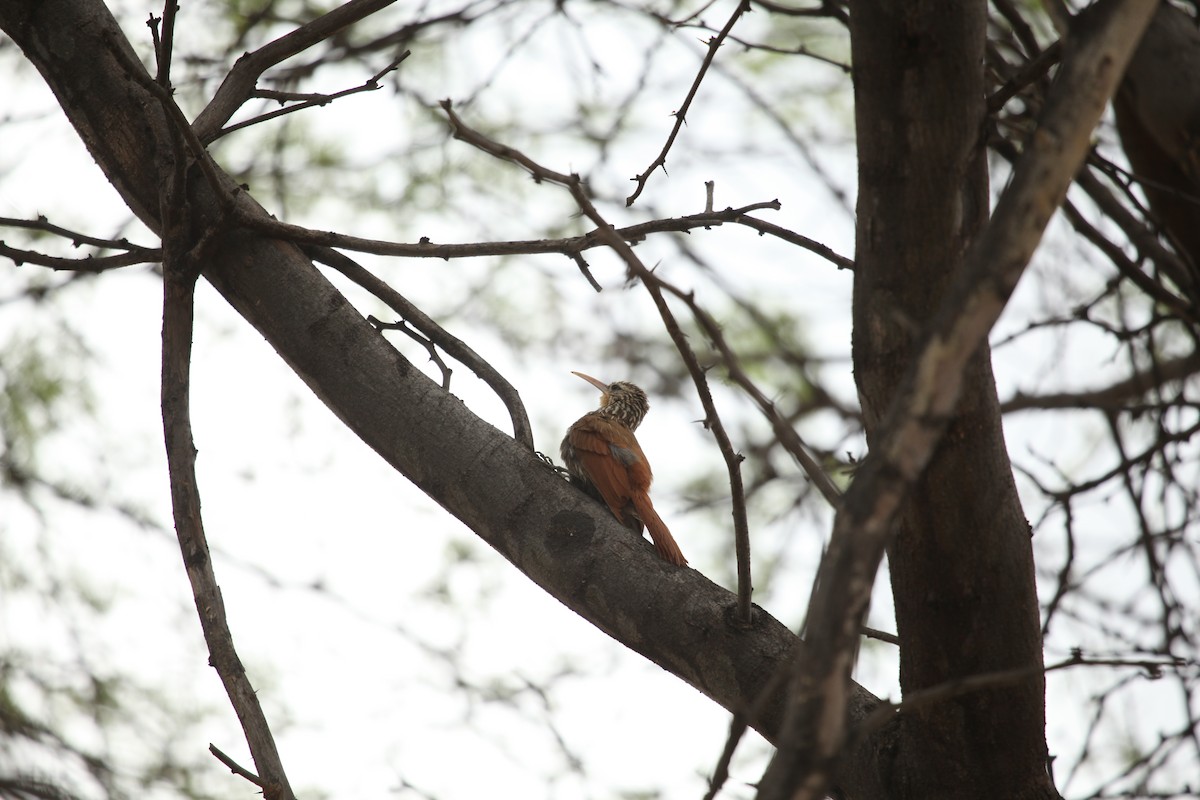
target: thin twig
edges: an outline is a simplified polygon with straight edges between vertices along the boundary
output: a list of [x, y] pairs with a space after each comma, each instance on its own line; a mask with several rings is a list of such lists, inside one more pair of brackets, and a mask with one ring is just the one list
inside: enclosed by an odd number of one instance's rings
[[155, 79], [162, 87], [167, 88], [171, 87], [170, 72], [173, 56], [173, 46], [175, 22], [178, 5], [177, 0], [164, 0], [164, 5], [161, 36], [158, 35], [157, 21], [152, 16], [148, 24], [154, 36], [157, 69]]
[[1014, 96], [1028, 86], [1044, 77], [1048, 72], [1061, 58], [1061, 42], [1057, 41], [1034, 59], [1025, 64], [1016, 74], [988, 98], [987, 104], [989, 113], [994, 113], [998, 111]]
[[590, 266], [586, 260], [580, 252], [575, 252], [569, 256], [574, 261], [578, 267], [580, 272], [588, 282], [593, 289], [598, 293], [602, 291], [602, 287], [590, 271]]
[[243, 767], [222, 751], [214, 744], [210, 743], [209, 748], [210, 752], [230, 769], [232, 773], [236, 774], [244, 778], [258, 786], [265, 788], [264, 782], [257, 775]]
[[751, 217], [740, 217], [734, 221], [752, 228], [763, 234], [770, 234], [784, 241], [803, 247], [833, 263], [840, 269], [854, 270], [854, 261], [838, 254], [826, 245], [771, 223]]
[[749, 0], [740, 0], [737, 7], [722, 30], [716, 36], [709, 38], [708, 51], [682, 105], [674, 114], [676, 118], [675, 123], [660, 153], [644, 172], [633, 178], [637, 185], [633, 193], [626, 198], [626, 206], [632, 205], [644, 189], [649, 177], [660, 167], [665, 168], [666, 157], [686, 120], [686, 115], [703, 79], [717, 52], [739, 18], [751, 9]]
[[274, 92], [263, 90], [255, 90], [251, 96], [277, 100], [282, 103], [290, 99], [301, 100], [296, 104], [265, 113], [237, 123], [223, 127], [212, 135], [209, 143], [234, 132], [289, 114], [309, 108], [327, 105], [340, 98], [368, 91], [375, 91], [382, 87], [378, 81], [386, 74], [397, 69], [402, 61], [411, 54], [411, 50], [406, 50], [386, 67], [360, 85], [330, 94], [307, 94], [300, 96], [293, 93]]
[[736, 713], [731, 715], [729, 732], [721, 754], [715, 767], [703, 800], [713, 800], [727, 781], [729, 777], [729, 769], [738, 744], [748, 728], [748, 724], [744, 715]]
[[1076, 392], [1050, 393], [1038, 395], [1025, 394], [1019, 390], [1010, 400], [1003, 402], [1000, 409], [1005, 413], [1031, 409], [1082, 409], [1087, 408], [1114, 411], [1125, 408], [1130, 400], [1142, 397], [1168, 383], [1190, 377], [1200, 371], [1200, 349], [1187, 355], [1157, 362], [1152, 372], [1139, 372], [1102, 388]]
[[797, 45], [785, 48], [760, 42], [753, 42], [742, 39], [736, 36], [730, 35], [727, 40], [742, 46], [747, 50], [755, 50], [778, 55], [806, 57], [835, 68], [849, 76], [852, 72], [850, 65], [828, 56], [821, 55], [804, 45]]
[[398, 330], [426, 349], [430, 360], [437, 365], [442, 375], [442, 381], [441, 388], [445, 391], [449, 392], [453, 370], [448, 366], [438, 353], [437, 348], [432, 341], [413, 328], [403, 319], [390, 323], [380, 320], [372, 315], [367, 316], [367, 322], [379, 330]]
[[754, 0], [754, 5], [767, 11], [787, 16], [800, 17], [827, 17], [835, 19], [844, 24], [848, 24], [849, 19], [844, 0], [822, 0], [818, 6], [814, 8], [795, 7], [765, 0]]
[[866, 626], [861, 626], [860, 631], [863, 636], [890, 644], [899, 646], [900, 640], [896, 634]]
[[752, 598], [751, 552], [744, 484], [741, 472], [742, 455], [735, 450], [718, 413], [707, 382], [706, 369], [701, 366], [685, 335], [680, 328], [661, 291], [661, 285], [650, 270], [645, 267], [629, 247], [622, 242], [625, 252], [618, 251], [633, 273], [641, 277], [664, 323], [666, 329], [687, 367], [705, 411], [704, 424], [713, 434], [726, 466], [731, 492], [731, 511], [734, 527], [734, 538], [738, 579], [738, 621], [745, 626], [752, 623]]
[[124, 250], [148, 252], [157, 252], [157, 248], [152, 248], [133, 244], [124, 238], [116, 240], [100, 238], [68, 229], [52, 223], [43, 215], [39, 215], [33, 220], [16, 218], [0, 217], [0, 227], [9, 227], [46, 232], [65, 239], [69, 239], [75, 247], [86, 245], [103, 249]]
[[396, 0], [350, 0], [331, 11], [251, 53], [244, 54], [233, 66], [207, 106], [197, 117], [193, 126], [199, 140], [209, 144], [218, 136], [222, 127], [254, 92], [259, 78], [266, 70], [324, 40], [340, 30], [392, 4]]
[[12, 247], [0, 240], [0, 256], [12, 260], [17, 267], [27, 263], [45, 267], [58, 271], [69, 271], [81, 273], [98, 273], [113, 269], [141, 264], [158, 262], [161, 258], [161, 251], [156, 249], [137, 250], [122, 254], [100, 257], [91, 255], [78, 259], [49, 256], [40, 252]]
[[535, 450], [531, 426], [524, 406], [516, 389], [490, 364], [465, 343], [448, 332], [396, 290], [347, 256], [333, 249], [318, 247], [304, 247], [305, 252], [312, 258], [333, 268], [381, 300], [444, 351], [473, 371], [495, 392], [508, 410], [513, 427], [514, 438], [531, 452]]
[[744, 371], [736, 354], [725, 340], [719, 324], [702, 308], [697, 304], [693, 294], [682, 290], [653, 275], [653, 280], [681, 300], [688, 306], [697, 322], [721, 355], [730, 378], [749, 395], [765, 418], [769, 421], [782, 446], [795, 458], [809, 478], [835, 510], [840, 507], [841, 491], [811, 454], [796, 430], [779, 412], [775, 405], [757, 386]]
[[[449, 259], [521, 255], [563, 254], [578, 262], [577, 255], [587, 250], [606, 245], [605, 235], [599, 228], [578, 236], [550, 239], [520, 240], [454, 244], [436, 243], [424, 238], [415, 243], [409, 243], [370, 239], [329, 231], [319, 231], [275, 220], [264, 214], [239, 213], [238, 223], [268, 235], [287, 239], [298, 244], [330, 247], [377, 255], [417, 258]], [[820, 243], [789, 230], [749, 215], [752, 210], [781, 208], [778, 200], [755, 203], [742, 207], [649, 221], [616, 229], [616, 234], [628, 242], [636, 243], [655, 233], [688, 233], [697, 229], [708, 229], [727, 224], [742, 225], [802, 247], [828, 260], [840, 269], [853, 269], [853, 262]]]
[[1019, 683], [1040, 672], [1049, 673], [1078, 666], [1103, 667], [1131, 667], [1145, 670], [1150, 677], [1159, 677], [1165, 669], [1182, 669], [1195, 663], [1181, 658], [1110, 658], [1088, 659], [1078, 650], [1068, 658], [1046, 667], [1035, 666], [977, 674], [949, 680], [936, 686], [910, 693], [899, 703], [882, 702], [856, 726], [851, 734], [856, 744], [881, 728], [898, 713], [908, 713], [975, 692]]

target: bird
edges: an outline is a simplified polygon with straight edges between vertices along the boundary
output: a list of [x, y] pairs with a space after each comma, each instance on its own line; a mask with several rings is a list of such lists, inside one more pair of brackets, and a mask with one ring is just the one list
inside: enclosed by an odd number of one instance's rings
[[648, 493], [653, 477], [649, 463], [634, 434], [649, 409], [648, 397], [641, 388], [625, 380], [609, 384], [580, 372], [572, 372], [601, 391], [600, 408], [586, 414], [570, 426], [561, 444], [560, 454], [573, 483], [604, 504], [623, 525], [640, 533], [644, 524], [660, 557], [676, 566], [687, 566], [687, 561], [668, 528], [655, 510]]

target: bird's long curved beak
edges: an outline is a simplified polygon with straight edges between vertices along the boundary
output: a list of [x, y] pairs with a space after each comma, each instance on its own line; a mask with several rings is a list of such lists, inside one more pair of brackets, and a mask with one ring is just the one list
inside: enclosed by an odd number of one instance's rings
[[573, 374], [588, 382], [605, 394], [608, 394], [608, 385], [601, 381], [595, 378], [580, 372], [572, 371]]

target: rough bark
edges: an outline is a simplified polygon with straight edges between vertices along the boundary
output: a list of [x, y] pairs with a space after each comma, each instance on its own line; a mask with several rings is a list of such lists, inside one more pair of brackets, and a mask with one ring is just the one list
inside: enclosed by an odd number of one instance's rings
[[[901, 646], [901, 687], [905, 696], [964, 677], [1001, 670], [1030, 668], [1029, 679], [926, 706], [902, 717], [887, 780], [898, 797], [927, 798], [1057, 797], [1047, 771], [1041, 638], [1029, 528], [1019, 503], [1004, 440], [987, 344], [967, 364], [959, 405], [933, 457], [902, 510], [899, 527], [887, 550]], [[985, 116], [984, 50], [987, 4], [971, 3], [857, 3], [851, 14], [860, 179], [854, 302], [853, 358], [869, 443], [876, 448], [880, 424], [911, 361], [925, 321], [933, 315], [988, 214], [988, 178], [983, 131]]]
[[[665, 668], [730, 710], [750, 714], [750, 724], [770, 739], [779, 730], [784, 683], [771, 680], [799, 644], [795, 635], [761, 609], [750, 628], [733, 623], [734, 596], [693, 570], [670, 567], [655, 556], [650, 546], [621, 527], [607, 511], [551, 472], [530, 452], [474, 414], [401, 356], [292, 244], [242, 229], [225, 227], [218, 194], [235, 192], [233, 182], [222, 172], [216, 188], [194, 166], [189, 172], [189, 203], [195, 238], [207, 238], [202, 275], [258, 330], [309, 387], [339, 418], [389, 463], [557, 599], [626, 646]], [[156, 157], [170, 147], [169, 123], [160, 105], [126, 69], [134, 54], [110, 13], [99, 0], [0, 0], [0, 25], [39, 70], [106, 176], [133, 210], [152, 230], [160, 229], [157, 207], [162, 165], [171, 159]], [[877, 749], [867, 740], [838, 776], [841, 785], [850, 797], [881, 797], [872, 760]], [[878, 701], [855, 685], [850, 717], [863, 719]], [[246, 213], [264, 213], [242, 192], [236, 199]]]

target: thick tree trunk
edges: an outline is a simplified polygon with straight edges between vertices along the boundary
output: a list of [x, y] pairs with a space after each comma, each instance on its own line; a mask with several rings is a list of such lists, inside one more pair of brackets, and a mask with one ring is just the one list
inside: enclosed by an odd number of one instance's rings
[[[901, 646], [901, 683], [904, 696], [963, 677], [1000, 670], [1030, 669], [1027, 680], [937, 703], [903, 716], [888, 777], [896, 798], [1010, 798], [1057, 797], [1047, 771], [1041, 638], [1029, 528], [1018, 500], [1003, 436], [989, 352], [985, 345], [968, 366], [958, 412], [907, 505], [888, 553]], [[854, 295], [853, 360], [870, 443], [912, 358], [916, 341], [988, 214], [988, 176], [983, 136], [985, 89], [983, 68], [987, 6], [982, 0], [960, 3], [852, 3], [851, 21], [859, 163], [858, 231]]]

